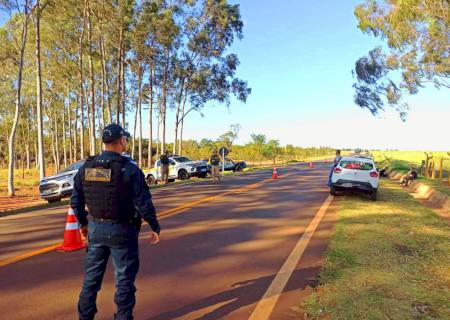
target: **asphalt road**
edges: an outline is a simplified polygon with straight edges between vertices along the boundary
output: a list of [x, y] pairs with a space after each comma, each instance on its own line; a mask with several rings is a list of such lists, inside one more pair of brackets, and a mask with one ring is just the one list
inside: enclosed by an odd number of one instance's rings
[[[144, 227], [140, 240], [140, 269], [136, 283], [138, 289], [135, 319], [249, 319], [255, 312], [269, 287], [282, 288], [272, 308], [265, 312], [268, 319], [299, 319], [293, 309], [314, 283], [334, 220], [334, 202], [321, 220], [317, 218], [323, 203], [329, 201], [326, 185], [328, 166], [318, 165], [317, 169], [309, 169], [303, 164], [280, 169], [281, 179], [270, 180], [271, 172], [267, 171], [225, 178], [221, 185], [213, 185], [210, 181], [155, 190], [152, 193], [162, 226], [161, 241], [156, 247], [149, 244], [148, 227]], [[4, 319], [77, 319], [76, 304], [82, 281], [85, 250], [66, 253], [52, 251], [0, 267], [0, 313]], [[0, 261], [61, 242], [68, 208], [54, 208], [46, 210], [0, 218]], [[114, 289], [113, 265], [110, 261], [97, 303], [99, 311], [95, 319], [111, 319], [115, 309], [113, 301]], [[294, 261], [292, 273], [279, 270], [308, 236], [312, 237], [298, 262]], [[283, 277], [288, 280], [286, 285], [280, 287], [278, 280]], [[308, 231], [314, 222], [319, 223], [314, 233]]]

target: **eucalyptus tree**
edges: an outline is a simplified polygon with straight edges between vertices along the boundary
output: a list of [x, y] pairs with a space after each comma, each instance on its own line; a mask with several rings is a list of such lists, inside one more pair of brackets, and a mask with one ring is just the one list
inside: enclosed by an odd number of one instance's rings
[[380, 47], [371, 50], [367, 56], [358, 59], [354, 70], [357, 80], [354, 86], [356, 90], [355, 101], [360, 107], [369, 109], [371, 113], [375, 115], [384, 110], [386, 104], [395, 107], [404, 120], [409, 109], [401, 97], [405, 94], [415, 94], [428, 83], [438, 88], [450, 89], [450, 5], [449, 1], [437, 0], [421, 0], [413, 1], [391, 0], [366, 0], [355, 8], [355, 15], [359, 22], [358, 27], [363, 32], [386, 41], [388, 52], [384, 52]]
[[[22, 98], [21, 94], [22, 86], [23, 69], [26, 43], [27, 41], [28, 26], [30, 17], [30, 4], [28, 0], [23, 5], [23, 9], [17, 1], [15, 9], [17, 12], [15, 19], [15, 25], [10, 26], [13, 28], [18, 28], [20, 31], [20, 39], [16, 39], [14, 29], [10, 34], [17, 44], [15, 55], [12, 57], [14, 63], [17, 67], [16, 93], [14, 117], [8, 143], [8, 196], [15, 196], [14, 179], [15, 146], [16, 133], [22, 104]], [[4, 1], [3, 5], [12, 7], [15, 4]]]
[[[240, 15], [239, 5], [233, 5], [224, 0], [212, 1], [205, 1], [191, 2], [191, 9], [187, 14], [182, 30], [183, 35], [186, 39], [180, 55], [180, 70], [177, 74], [177, 93], [176, 97], [177, 107], [175, 123], [175, 131], [174, 152], [176, 149], [179, 125], [183, 126], [183, 121], [190, 112], [194, 110], [200, 111], [207, 103], [215, 101], [229, 105], [230, 101], [230, 94], [234, 94], [240, 101], [245, 101], [250, 91], [244, 81], [235, 78], [235, 74], [239, 61], [236, 54], [224, 55], [236, 39], [243, 39], [243, 22]], [[180, 133], [179, 153], [182, 153], [182, 129]], [[186, 110], [186, 101], [189, 105]]]

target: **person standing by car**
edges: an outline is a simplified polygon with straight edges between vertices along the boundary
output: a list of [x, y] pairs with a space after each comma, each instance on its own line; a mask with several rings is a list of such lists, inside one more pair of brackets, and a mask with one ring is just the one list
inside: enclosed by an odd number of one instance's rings
[[160, 156], [161, 174], [161, 180], [166, 184], [168, 183], [169, 175], [169, 170], [170, 162], [169, 157], [169, 153], [167, 150]]
[[342, 158], [341, 154], [341, 150], [336, 150], [336, 155], [334, 161], [333, 159], [333, 164], [329, 174], [328, 184], [327, 184], [329, 188], [331, 185], [331, 181], [334, 168], [338, 165]]
[[[114, 301], [118, 307], [113, 319], [133, 319], [133, 309], [136, 303], [135, 294], [136, 288], [134, 284], [139, 267], [138, 236], [141, 221], [141, 217], [148, 222], [152, 230], [150, 234], [150, 243], [155, 244], [159, 242], [160, 228], [149, 190], [142, 172], [129, 158], [121, 155], [127, 148], [127, 141], [130, 135], [117, 124], [110, 124], [102, 131], [102, 140], [104, 144], [104, 150], [101, 155], [89, 157], [75, 176], [73, 192], [70, 205], [74, 212], [80, 225], [83, 237], [88, 237], [88, 247], [85, 262], [85, 275], [78, 303], [79, 320], [92, 320], [97, 312], [96, 301], [110, 254], [114, 263], [116, 290]], [[93, 218], [88, 222], [88, 214]]]
[[210, 158], [211, 169], [211, 173], [214, 184], [217, 180], [217, 182], [220, 182], [220, 158], [218, 154], [217, 150], [214, 150]]

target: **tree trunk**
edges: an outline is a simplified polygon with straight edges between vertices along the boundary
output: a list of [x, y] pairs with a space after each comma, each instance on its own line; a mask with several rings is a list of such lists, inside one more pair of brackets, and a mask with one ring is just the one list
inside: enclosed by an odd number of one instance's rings
[[[26, 1], [25, 6], [25, 17], [23, 22], [21, 39], [20, 58], [18, 74], [15, 107], [15, 115], [13, 124], [8, 143], [9, 143], [9, 155], [8, 178], [8, 195], [12, 197], [15, 195], [14, 182], [14, 169], [15, 151], [14, 153], [15, 138], [19, 117], [21, 102], [22, 77], [23, 71], [24, 54], [25, 50], [28, 27], [28, 1]], [[38, 0], [37, 5], [38, 10], [39, 8], [39, 0]]]
[[70, 163], [72, 163], [74, 162], [72, 145], [72, 115], [70, 101], [71, 100], [70, 95], [70, 87], [68, 82], [67, 84], [67, 95], [68, 103], [67, 101], [68, 109], [68, 121], [69, 141], [69, 155]]
[[158, 95], [157, 100], [158, 115], [157, 118], [157, 138], [156, 142], [157, 144], [156, 157], [158, 158], [160, 155], [160, 136], [161, 118], [161, 100], [159, 96]]
[[[88, 128], [88, 137], [90, 140], [91, 133], [91, 129], [90, 116], [89, 99], [89, 95], [88, 90], [84, 84], [83, 88], [83, 92], [84, 96], [85, 106], [86, 108], [84, 112], [87, 112], [88, 118], [88, 124], [87, 122]], [[84, 117], [83, 118], [84, 120]]]
[[86, 0], [87, 12], [88, 39], [89, 47], [89, 65], [90, 87], [90, 119], [89, 117], [90, 125], [90, 155], [92, 156], [96, 154], [96, 141], [95, 118], [95, 85], [93, 64], [92, 55], [92, 32], [91, 15], [91, 11], [90, 4], [88, 0]]
[[30, 124], [28, 116], [26, 120], [27, 124], [27, 131], [26, 148], [27, 168], [27, 170], [30, 170], [31, 166], [31, 161], [30, 148], [31, 150], [30, 143]]
[[35, 162], [35, 168], [38, 169], [39, 169], [38, 156], [38, 145], [37, 141], [34, 142], [34, 146]]
[[65, 104], [63, 100], [62, 124], [62, 136], [63, 150], [64, 168], [67, 168], [67, 155], [66, 138], [66, 118], [65, 120], [66, 115]]
[[80, 159], [84, 159], [84, 129], [85, 131], [84, 122], [84, 102], [83, 104], [84, 98], [84, 91], [83, 86], [81, 83], [80, 100], [81, 101], [80, 106], [81, 111], [80, 118]]
[[76, 162], [78, 158], [77, 157], [77, 140], [78, 122], [78, 118], [79, 100], [80, 96], [77, 96], [76, 107], [75, 106], [74, 119], [74, 126], [73, 145], [73, 161]]
[[180, 131], [179, 148], [178, 153], [180, 156], [182, 155], [183, 139], [184, 122], [185, 116], [185, 103], [186, 105], [187, 94], [184, 99], [182, 109], [182, 113], [181, 111], [182, 117], [180, 127]]
[[138, 164], [141, 169], [143, 165], [142, 146], [142, 77], [143, 69], [144, 68], [140, 67], [139, 74], [139, 79], [138, 84], [139, 82], [138, 93], [138, 102], [139, 122], [139, 131], [138, 150]]
[[161, 114], [162, 118], [161, 117], [162, 131], [162, 142], [161, 149], [163, 153], [166, 151], [166, 118], [167, 104], [168, 84], [169, 62], [169, 50], [167, 50], [166, 53], [166, 57], [164, 73], [163, 92], [162, 110]]
[[152, 153], [153, 143], [152, 139], [153, 133], [153, 85], [153, 68], [151, 64], [150, 68], [149, 83], [149, 127], [148, 158], [148, 167], [151, 168], [152, 166]]
[[117, 100], [116, 119], [116, 123], [119, 124], [120, 122], [121, 102], [121, 96], [122, 98], [121, 91], [122, 86], [121, 83], [121, 79], [122, 69], [121, 71], [122, 65], [122, 61], [123, 33], [123, 29], [122, 24], [120, 28], [119, 39], [119, 44], [118, 59], [118, 63], [117, 84]]
[[55, 160], [55, 164], [56, 172], [59, 172], [60, 170], [60, 162], [59, 143], [59, 134], [57, 116], [57, 110], [56, 113], [54, 117], [54, 127], [55, 145], [55, 156], [56, 156]]
[[132, 141], [132, 149], [131, 156], [134, 160], [135, 146], [135, 140], [137, 124], [138, 108], [139, 101], [137, 99], [136, 101], [135, 112], [134, 123], [134, 127]]
[[121, 94], [122, 96], [121, 100], [122, 104], [122, 126], [125, 130], [126, 128], [126, 91], [125, 72], [125, 51], [123, 47], [122, 50], [121, 63], [122, 65], [121, 70], [121, 74], [122, 80], [121, 78], [122, 88]]
[[[104, 55], [103, 54], [103, 39], [102, 41], [103, 36], [101, 34], [99, 29], [98, 31], [100, 35], [100, 41], [99, 39], [101, 58], [101, 104], [102, 118], [102, 129], [106, 126], [105, 107], [106, 83], [106, 73], [105, 68], [106, 68]], [[110, 115], [110, 110], [108, 110], [108, 114]]]
[[52, 154], [53, 158], [54, 165], [54, 169], [57, 168], [57, 158], [56, 153], [55, 142], [54, 125], [55, 123], [51, 117], [50, 121], [51, 145]]
[[99, 45], [101, 57], [102, 79], [102, 109], [104, 115], [105, 101], [105, 94], [107, 94], [107, 102], [108, 118], [103, 118], [105, 127], [107, 121], [109, 125], [113, 122], [111, 104], [111, 100], [110, 93], [111, 95], [108, 79], [107, 70], [105, 49], [103, 33], [103, 25], [104, 17], [103, 13], [105, 10], [104, 2], [102, 2], [102, 6], [99, 10], [98, 15], [100, 17], [100, 21], [98, 25], [99, 41]]
[[41, 70], [40, 47], [40, 4], [39, 0], [37, 0], [36, 5], [36, 55], [36, 65], [37, 87], [37, 118], [38, 148], [38, 152], [39, 174], [41, 180], [45, 177], [45, 166], [44, 149], [43, 126], [43, 121], [42, 98], [42, 83]]
[[84, 160], [84, 97], [83, 90], [84, 92], [83, 85], [83, 41], [85, 32], [86, 22], [86, 4], [85, 2], [83, 17], [83, 25], [80, 37], [79, 38], [79, 85], [78, 100], [81, 113], [80, 126], [80, 158]]
[[181, 82], [180, 94], [179, 95], [178, 100], [178, 104], [177, 108], [176, 115], [174, 130], [174, 137], [173, 154], [176, 154], [177, 146], [178, 131], [180, 122], [180, 114], [182, 105], [183, 95], [184, 85], [185, 79], [183, 78]]
[[[25, 132], [25, 124], [22, 122], [27, 121], [28, 121], [28, 117], [25, 117], [25, 120], [23, 117], [21, 123], [21, 128], [22, 140], [21, 145], [24, 146], [20, 149], [22, 149], [21, 156], [22, 171], [24, 171], [25, 167], [25, 162], [26, 156], [28, 153], [28, 147], [27, 138]], [[25, 155], [24, 153], [23, 151], [25, 151]], [[23, 178], [24, 180], [24, 175]]]

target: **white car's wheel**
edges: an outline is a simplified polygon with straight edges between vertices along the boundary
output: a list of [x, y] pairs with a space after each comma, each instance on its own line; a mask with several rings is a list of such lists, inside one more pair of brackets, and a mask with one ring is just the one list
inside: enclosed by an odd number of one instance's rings
[[333, 186], [331, 186], [330, 189], [330, 194], [334, 196], [336, 195], [336, 188]]
[[370, 195], [370, 199], [373, 201], [376, 201], [377, 199], [377, 191], [376, 189], [372, 191]]
[[189, 179], [189, 175], [187, 171], [183, 169], [179, 171], [178, 176], [179, 180], [187, 180]]

